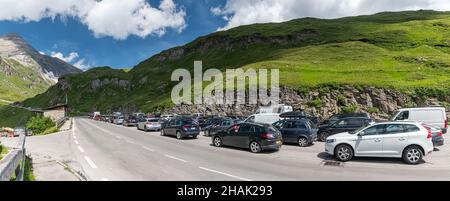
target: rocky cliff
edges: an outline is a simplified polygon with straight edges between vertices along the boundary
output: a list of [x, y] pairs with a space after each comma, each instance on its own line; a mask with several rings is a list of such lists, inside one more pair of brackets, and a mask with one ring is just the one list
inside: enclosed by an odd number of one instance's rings
[[[379, 120], [384, 120], [389, 118], [397, 109], [409, 107], [424, 106], [446, 106], [449, 111], [450, 107], [444, 103], [450, 100], [440, 101], [434, 98], [426, 98], [414, 95], [409, 95], [393, 89], [386, 89], [371, 87], [355, 87], [347, 85], [333, 89], [320, 89], [308, 91], [307, 92], [286, 87], [281, 88], [281, 103], [293, 106], [295, 111], [303, 111], [311, 115], [324, 119], [329, 117], [334, 114], [345, 112], [365, 112], [370, 113], [373, 118]], [[196, 113], [247, 116], [255, 113], [258, 107], [255, 105], [251, 106], [247, 105], [232, 105], [228, 106], [220, 105], [180, 105], [163, 112], [181, 114]]]

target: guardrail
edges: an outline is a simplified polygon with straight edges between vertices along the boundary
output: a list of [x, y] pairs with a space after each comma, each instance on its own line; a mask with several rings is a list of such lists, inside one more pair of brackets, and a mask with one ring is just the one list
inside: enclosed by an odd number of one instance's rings
[[69, 118], [67, 117], [62, 117], [64, 118], [60, 118], [60, 119], [56, 121], [56, 126], [59, 130]]
[[24, 177], [25, 163], [26, 159], [25, 142], [26, 136], [23, 134], [19, 136], [19, 140], [16, 146], [10, 148], [9, 147], [10, 151], [0, 162], [0, 181], [10, 181], [13, 176], [15, 175], [16, 177], [16, 181], [23, 181]]

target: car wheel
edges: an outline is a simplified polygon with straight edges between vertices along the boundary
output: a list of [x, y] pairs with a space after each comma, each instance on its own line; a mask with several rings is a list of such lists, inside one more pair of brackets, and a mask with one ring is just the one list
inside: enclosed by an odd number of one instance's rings
[[414, 165], [418, 164], [422, 160], [423, 156], [422, 150], [417, 146], [411, 146], [407, 148], [406, 148], [403, 153], [403, 159], [405, 162], [405, 163]]
[[222, 147], [222, 139], [219, 137], [215, 137], [213, 143], [214, 141], [214, 146], [218, 147]]
[[305, 147], [309, 144], [307, 139], [304, 137], [300, 137], [298, 140], [298, 145], [301, 147]]
[[148, 130], [146, 126], [144, 128], [145, 133], [146, 132], [148, 132]]
[[197, 139], [198, 137], [199, 136], [195, 135], [194, 134], [193, 139]]
[[335, 157], [340, 161], [344, 162], [349, 161], [353, 158], [354, 154], [352, 148], [348, 145], [339, 145], [335, 150]]
[[320, 141], [325, 142], [327, 138], [328, 136], [329, 138], [329, 134], [326, 132], [322, 132], [324, 133], [320, 133], [319, 137]]
[[177, 139], [181, 140], [182, 138], [181, 132], [177, 131], [176, 136]]
[[258, 142], [254, 141], [250, 143], [250, 148], [251, 152], [256, 153], [262, 152], [260, 151], [262, 150], [260, 144]]

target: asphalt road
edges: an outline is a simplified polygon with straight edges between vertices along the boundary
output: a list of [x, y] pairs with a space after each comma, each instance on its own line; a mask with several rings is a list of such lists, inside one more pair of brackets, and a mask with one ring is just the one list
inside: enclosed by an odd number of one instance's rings
[[72, 132], [68, 132], [67, 145], [62, 146], [71, 151], [75, 160], [88, 180], [104, 181], [123, 180], [170, 180], [195, 180], [205, 181], [228, 180], [234, 181], [279, 180], [313, 181], [320, 180], [450, 180], [450, 148], [445, 145], [425, 159], [424, 163], [414, 166], [406, 165], [399, 159], [361, 158], [334, 166], [325, 165], [325, 162], [334, 160], [323, 152], [323, 143], [316, 143], [312, 146], [304, 148], [293, 145], [286, 145], [278, 152], [267, 152], [259, 154], [254, 154], [246, 150], [230, 148], [217, 148], [212, 146], [210, 138], [201, 136], [197, 139], [178, 140], [171, 137], [163, 137], [157, 132], [147, 132], [139, 131], [134, 127], [126, 127], [80, 118], [75, 118]]

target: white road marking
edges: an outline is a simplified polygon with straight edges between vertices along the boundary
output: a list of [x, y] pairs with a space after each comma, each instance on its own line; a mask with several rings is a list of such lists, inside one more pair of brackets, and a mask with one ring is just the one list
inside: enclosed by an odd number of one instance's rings
[[109, 181], [109, 179], [105, 178], [101, 178], [101, 181]]
[[130, 140], [126, 140], [126, 142], [132, 144], [137, 144], [135, 142]]
[[86, 156], [84, 157], [87, 162], [91, 167], [91, 168], [96, 169], [97, 167], [95, 164], [89, 157]]
[[234, 178], [240, 180], [247, 181], [251, 181], [253, 180], [237, 176], [222, 172], [215, 170], [214, 170], [207, 168], [203, 167], [199, 167], [199, 168], [204, 170], [207, 171], [223, 175]]
[[80, 146], [78, 146], [79, 151], [82, 153], [84, 153], [85, 152], [83, 148]]
[[145, 146], [142, 146], [142, 148], [148, 151], [153, 152], [154, 152], [154, 150], [149, 148]]
[[187, 163], [187, 161], [173, 156], [169, 155], [163, 155], [166, 157], [176, 160], [186, 163]]
[[76, 140], [74, 140], [75, 144], [78, 145], [80, 143]]

